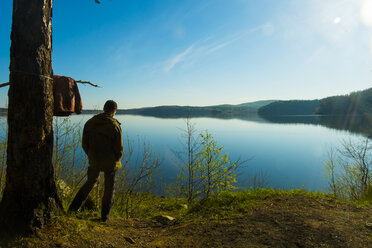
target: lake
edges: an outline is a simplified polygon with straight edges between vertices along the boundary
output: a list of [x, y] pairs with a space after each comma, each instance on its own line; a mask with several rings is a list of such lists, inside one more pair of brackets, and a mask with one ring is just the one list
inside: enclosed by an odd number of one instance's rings
[[[333, 129], [317, 124], [291, 123], [274, 123], [255, 116], [243, 120], [235, 119], [195, 118], [191, 119], [198, 131], [208, 130], [220, 146], [224, 146], [223, 153], [228, 152], [231, 161], [238, 159], [247, 160], [246, 166], [239, 171], [237, 187], [248, 188], [252, 185], [252, 179], [255, 175], [264, 178], [264, 185], [268, 187], [288, 189], [304, 187], [312, 191], [323, 191], [327, 189], [328, 181], [325, 177], [326, 173], [323, 165], [327, 157], [327, 151], [332, 146], [339, 147], [341, 140], [357, 140], [363, 136], [346, 131]], [[173, 119], [127, 115], [116, 115], [117, 119], [122, 123], [123, 135], [127, 134], [132, 140], [143, 139], [152, 145], [152, 149], [160, 159], [161, 163], [160, 171], [161, 181], [168, 183], [173, 182], [179, 172], [179, 166], [172, 150], [181, 150], [182, 130], [186, 128], [185, 119]], [[76, 123], [85, 123], [92, 115], [74, 115], [69, 118]], [[5, 122], [4, 115], [0, 121]]]

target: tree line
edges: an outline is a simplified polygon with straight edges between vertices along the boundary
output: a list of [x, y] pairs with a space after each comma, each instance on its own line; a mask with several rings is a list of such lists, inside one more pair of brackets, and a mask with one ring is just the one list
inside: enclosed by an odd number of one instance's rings
[[321, 104], [317, 107], [314, 113], [316, 114], [323, 115], [365, 115], [372, 114], [372, 88], [361, 91], [351, 93], [347, 95], [328, 97], [322, 100]]
[[372, 88], [355, 92], [345, 95], [333, 96], [321, 99], [311, 100], [300, 100], [278, 101], [269, 104], [261, 107], [258, 110], [258, 114], [263, 117], [289, 115], [340, 115], [344, 116], [349, 115], [365, 115], [372, 114]]

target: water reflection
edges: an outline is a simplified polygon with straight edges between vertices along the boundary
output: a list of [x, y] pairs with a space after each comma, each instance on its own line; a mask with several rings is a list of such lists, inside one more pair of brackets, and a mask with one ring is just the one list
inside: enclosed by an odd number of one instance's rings
[[265, 123], [292, 124], [302, 124], [319, 125], [338, 130], [343, 130], [358, 134], [369, 135], [372, 133], [372, 115], [364, 114], [342, 115], [288, 115], [264, 116], [260, 115], [255, 112], [231, 112], [227, 111], [223, 112], [218, 111], [205, 113], [196, 111], [192, 112], [181, 111], [168, 114], [161, 111], [156, 112], [152, 111], [145, 112], [135, 115], [146, 117], [153, 117], [165, 119], [180, 119], [185, 118], [189, 115], [193, 118], [208, 118], [228, 120], [234, 119], [252, 122]]
[[260, 117], [272, 123], [289, 124], [304, 124], [321, 125], [330, 128], [338, 130], [343, 130], [358, 134], [367, 135], [372, 134], [372, 115], [362, 114], [356, 115], [315, 115], [293, 116], [268, 116]]
[[330, 128], [332, 128], [340, 130], [344, 130], [365, 135], [370, 135], [372, 132], [372, 115], [368, 115], [366, 114], [364, 115], [344, 115], [322, 116], [317, 116], [317, 118], [320, 124]]
[[187, 111], [186, 109], [176, 110], [173, 111], [165, 108], [165, 111], [154, 111], [150, 108], [147, 112], [145, 108], [142, 112], [137, 112], [133, 113], [130, 111], [118, 110], [117, 115], [130, 115], [148, 117], [152, 117], [164, 119], [184, 119], [188, 117], [195, 118], [206, 118], [221, 119], [225, 120], [234, 119], [250, 121], [259, 122], [269, 122], [264, 118], [260, 117], [255, 111], [227, 111], [229, 110], [222, 111], [218, 110], [210, 111], [194, 111], [196, 110]]
[[269, 116], [261, 117], [264, 119], [272, 123], [289, 124], [309, 124], [318, 125], [320, 124], [317, 118], [317, 116], [313, 115], [294, 115], [290, 116]]

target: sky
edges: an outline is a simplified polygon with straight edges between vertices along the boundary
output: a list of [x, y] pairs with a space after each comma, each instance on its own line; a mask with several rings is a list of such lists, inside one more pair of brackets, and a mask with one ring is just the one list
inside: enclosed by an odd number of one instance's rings
[[[120, 109], [164, 105], [181, 105], [202, 106], [222, 104], [236, 104], [261, 100], [317, 99], [329, 96], [344, 94], [372, 87], [372, 0], [102, 0], [100, 5], [91, 0], [54, 0], [53, 15], [53, 73], [99, 84], [101, 89], [78, 84], [85, 109], [101, 109], [107, 99], [116, 100]], [[9, 58], [12, 0], [2, 0], [0, 14], [0, 82], [7, 82], [9, 77]], [[7, 105], [7, 87], [0, 89], [0, 108]]]

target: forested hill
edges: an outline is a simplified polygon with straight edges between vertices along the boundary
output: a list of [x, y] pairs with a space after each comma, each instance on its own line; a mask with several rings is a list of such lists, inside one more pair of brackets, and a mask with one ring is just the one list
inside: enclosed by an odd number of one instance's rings
[[274, 102], [262, 107], [258, 109], [258, 114], [262, 116], [272, 116], [295, 115], [312, 115], [323, 100], [290, 100], [288, 101], [278, 101]]
[[372, 88], [370, 88], [365, 90], [352, 93], [348, 95], [336, 96], [325, 98], [316, 110], [314, 114], [327, 115], [361, 115], [372, 114]]
[[[169, 118], [181, 118], [189, 116], [194, 117], [217, 117], [226, 118], [240, 116], [245, 116], [250, 114], [257, 113], [258, 108], [271, 103], [275, 100], [266, 100], [262, 101], [259, 101], [234, 105], [227, 104], [223, 105], [207, 106], [203, 107], [191, 106], [162, 106], [142, 108], [132, 109], [119, 109], [116, 114], [127, 114], [149, 116]], [[82, 113], [89, 114], [94, 113], [98, 111], [86, 110]]]
[[370, 88], [365, 90], [351, 93], [347, 95], [335, 96], [314, 100], [299, 100], [279, 101], [273, 102], [267, 105], [263, 106], [258, 110], [258, 114], [263, 117], [270, 116], [300, 115], [314, 115], [312, 114], [321, 115], [361, 115], [372, 114], [372, 88]]

